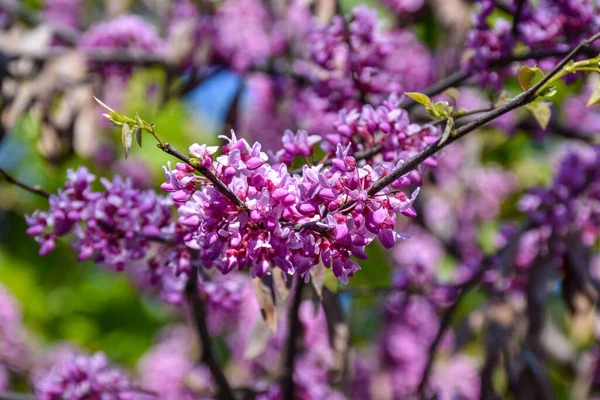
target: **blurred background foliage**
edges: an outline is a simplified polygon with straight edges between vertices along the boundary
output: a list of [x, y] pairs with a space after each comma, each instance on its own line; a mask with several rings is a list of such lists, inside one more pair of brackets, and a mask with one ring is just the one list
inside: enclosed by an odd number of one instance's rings
[[[103, 350], [114, 361], [131, 366], [150, 345], [157, 330], [179, 317], [169, 306], [136, 289], [126, 275], [95, 267], [91, 262], [79, 263], [65, 240], [60, 240], [56, 251], [45, 257], [38, 256], [39, 245], [25, 233], [26, 225], [23, 216], [46, 206], [45, 201], [4, 182], [0, 182], [0, 280], [21, 302], [26, 324], [43, 344], [67, 340], [89, 350]], [[125, 90], [124, 114], [133, 116], [137, 110], [145, 120], [154, 122], [164, 140], [183, 150], [193, 142], [214, 144], [234, 95], [239, 78], [230, 72], [220, 73], [184, 98], [169, 101], [166, 105], [158, 104], [158, 97], [148, 96], [147, 89], [149, 82], [159, 90], [166, 80], [161, 70], [146, 70], [136, 73]], [[500, 218], [517, 218], [515, 203], [525, 188], [550, 182], [552, 166], [548, 161], [553, 138], [535, 139], [529, 132], [517, 131], [511, 137], [490, 127], [477, 132], [483, 143], [483, 162], [498, 164], [514, 173], [518, 179], [518, 190], [503, 203]], [[22, 115], [17, 125], [0, 143], [0, 166], [21, 180], [53, 192], [63, 185], [67, 169], [86, 164], [97, 176], [112, 176], [114, 165], [73, 156], [59, 165], [50, 164], [35, 150], [41, 128], [31, 116]], [[362, 268], [351, 281], [349, 288], [389, 287], [391, 275], [390, 253], [375, 243], [368, 248], [369, 260], [360, 262]], [[343, 302], [349, 315], [354, 343], [365, 343], [378, 329], [378, 314], [368, 311], [380, 300], [375, 296], [347, 296]], [[164, 179], [160, 167], [171, 160], [147, 139], [142, 150], [135, 149], [128, 163], [143, 160], [152, 179], [152, 187], [157, 190]], [[420, 38], [433, 47], [440, 38], [437, 26], [426, 19], [414, 27]], [[486, 293], [473, 291], [461, 304], [455, 320], [459, 320], [484, 302]], [[493, 240], [500, 223], [490, 222], [480, 227], [479, 240], [484, 249], [491, 252], [494, 248]], [[392, 18], [376, 1], [347, 0], [342, 3], [345, 11], [360, 2], [377, 7], [381, 16]], [[118, 143], [121, 135], [114, 129], [104, 129], [101, 140]], [[577, 85], [559, 90], [556, 100], [559, 104], [567, 94], [578, 91]], [[23, 0], [32, 10], [40, 7], [40, 0]], [[515, 81], [509, 83], [508, 91], [515, 93], [519, 91]], [[333, 278], [327, 280], [330, 288], [337, 289], [338, 281]], [[452, 269], [452, 261], [448, 260], [442, 267]], [[553, 306], [564, 307], [558, 300]], [[476, 345], [471, 351], [481, 352]], [[559, 386], [561, 379], [552, 380]]]

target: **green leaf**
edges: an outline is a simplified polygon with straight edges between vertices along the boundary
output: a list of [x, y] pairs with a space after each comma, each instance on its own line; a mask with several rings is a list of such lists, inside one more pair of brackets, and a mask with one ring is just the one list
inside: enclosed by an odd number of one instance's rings
[[522, 65], [518, 70], [517, 75], [517, 79], [519, 84], [523, 91], [528, 90], [532, 85], [533, 79], [536, 73], [542, 71], [536, 67], [530, 67], [526, 65]]
[[421, 93], [415, 92], [406, 92], [405, 94], [409, 97], [411, 98], [418, 103], [426, 107], [429, 107], [431, 103], [431, 99], [426, 95]]
[[534, 117], [536, 121], [542, 129], [546, 129], [549, 123], [551, 116], [551, 109], [549, 103], [542, 101], [537, 101], [527, 105], [526, 108], [529, 112], [531, 112]]
[[449, 117], [449, 103], [445, 101], [441, 101], [434, 103], [429, 111], [430, 117], [431, 115], [434, 119], [447, 118]]
[[592, 105], [600, 104], [600, 78], [591, 96], [586, 105], [588, 107]]
[[541, 97], [550, 98], [554, 96], [557, 92], [557, 90], [556, 86], [549, 86], [549, 87], [545, 89], [539, 94]]
[[124, 148], [125, 152], [125, 158], [127, 159], [128, 156], [131, 148], [133, 139], [131, 130], [130, 129], [128, 124], [124, 122], [122, 129], [122, 144]]

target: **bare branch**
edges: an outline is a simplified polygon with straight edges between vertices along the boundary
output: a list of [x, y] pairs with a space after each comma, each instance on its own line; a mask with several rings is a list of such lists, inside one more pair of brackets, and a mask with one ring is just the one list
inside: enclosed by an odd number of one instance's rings
[[224, 373], [222, 368], [217, 359], [212, 347], [212, 344], [206, 321], [206, 312], [204, 303], [198, 292], [198, 270], [195, 266], [187, 283], [185, 292], [197, 333], [199, 338], [202, 351], [201, 362], [207, 365], [213, 375], [218, 391], [218, 398], [226, 400], [235, 400], [235, 396]]
[[286, 355], [284, 367], [284, 372], [281, 383], [281, 393], [283, 399], [290, 400], [296, 398], [294, 388], [294, 383], [293, 379], [294, 375], [294, 364], [298, 351], [297, 342], [302, 333], [302, 326], [299, 317], [299, 310], [302, 299], [302, 292], [305, 284], [303, 279], [301, 276], [297, 276], [295, 291], [289, 313], [289, 322], [288, 337], [286, 349]]
[[4, 179], [10, 183], [15, 185], [29, 192], [48, 199], [51, 195], [46, 190], [42, 189], [38, 186], [31, 186], [27, 184], [20, 181], [12, 176], [6, 171], [0, 167], [0, 174]]

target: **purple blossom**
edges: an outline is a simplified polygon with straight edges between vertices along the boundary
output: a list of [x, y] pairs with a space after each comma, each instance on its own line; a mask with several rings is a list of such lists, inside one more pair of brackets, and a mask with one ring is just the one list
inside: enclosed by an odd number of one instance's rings
[[571, 235], [577, 235], [585, 246], [593, 246], [600, 235], [600, 189], [597, 184], [600, 180], [600, 149], [596, 147], [581, 147], [572, 149], [564, 154], [560, 160], [553, 182], [549, 187], [534, 189], [522, 197], [519, 205], [521, 210], [527, 214], [532, 224], [532, 228], [521, 237], [517, 257], [517, 264], [522, 267], [528, 267], [534, 262], [538, 255], [552, 255], [561, 256], [566, 250], [565, 240]]
[[[146, 262], [141, 282], [159, 288], [164, 299], [171, 302], [181, 302], [181, 295], [191, 269], [192, 251], [184, 242], [191, 240], [189, 224], [194, 218], [188, 219], [182, 218], [182, 224], [177, 224], [171, 217], [172, 203], [168, 198], [159, 196], [152, 191], [141, 191], [133, 188], [131, 181], [116, 176], [112, 182], [101, 178], [104, 192], [93, 192], [91, 185], [95, 178], [84, 166], [75, 171], [69, 170], [67, 174], [68, 179], [63, 190], [49, 197], [49, 211], [36, 210], [31, 216], [26, 216], [29, 226], [27, 233], [40, 243], [40, 255], [46, 255], [54, 249], [57, 238], [72, 233], [76, 239], [73, 244], [80, 260], [93, 258], [96, 262], [109, 265], [120, 271], [139, 261]], [[168, 247], [163, 241], [172, 242]]]
[[110, 365], [103, 353], [97, 353], [92, 356], [73, 354], [65, 361], [56, 365], [44, 376], [35, 382], [36, 397], [41, 400], [80, 400], [96, 398], [110, 400], [125, 400], [134, 399], [134, 392], [127, 377], [121, 372]]
[[283, 135], [282, 139], [283, 147], [276, 155], [276, 159], [284, 163], [289, 166], [293, 162], [296, 157], [307, 157], [312, 156], [315, 144], [321, 141], [321, 136], [317, 135], [310, 135], [304, 130], [299, 130], [294, 134], [291, 130], [286, 130]]
[[[362, 6], [353, 9], [346, 27], [341, 16], [335, 16], [329, 25], [322, 26], [314, 20], [306, 34], [306, 58], [297, 60], [294, 69], [311, 83], [310, 87], [299, 91], [294, 108], [294, 113], [300, 121], [301, 126], [315, 133], [326, 134], [330, 129], [330, 122], [341, 108], [348, 110], [359, 107], [365, 100], [377, 105], [392, 93], [398, 93], [423, 87], [430, 83], [433, 76], [432, 59], [428, 50], [409, 32], [398, 30], [387, 31], [380, 28], [375, 11]], [[420, 68], [413, 68], [416, 63]]]
[[[502, 69], [495, 69], [495, 63], [510, 56], [516, 45], [520, 44], [530, 49], [536, 49], [540, 48], [562, 50], [567, 49], [587, 38], [598, 31], [600, 20], [597, 16], [598, 5], [588, 0], [577, 1], [561, 0], [547, 0], [525, 4], [517, 28], [516, 36], [511, 33], [512, 22], [507, 20], [503, 17], [493, 18], [493, 25], [488, 18], [496, 7], [495, 1], [483, 0], [474, 16], [474, 26], [468, 35], [463, 65], [469, 72], [478, 72], [480, 81], [499, 88], [507, 74], [513, 74], [511, 65]], [[530, 60], [531, 65], [536, 63], [543, 69], [551, 69], [559, 60], [559, 58], [541, 60]]]
[[286, 46], [286, 31], [283, 23], [274, 20], [269, 12], [262, 2], [254, 0], [227, 0], [219, 6], [216, 12], [214, 24], [215, 30], [214, 49], [217, 62], [223, 61], [232, 69], [239, 72], [244, 72], [253, 66], [266, 63], [269, 59], [282, 53]]
[[392, 10], [400, 15], [410, 13], [414, 13], [420, 10], [424, 5], [424, 0], [385, 0], [384, 3], [389, 6]]
[[[223, 273], [249, 268], [252, 277], [267, 274], [271, 266], [276, 266], [290, 274], [298, 273], [308, 278], [308, 271], [321, 260], [344, 283], [361, 267], [350, 257], [367, 258], [363, 248], [377, 237], [386, 246], [391, 247], [401, 236], [394, 231], [396, 214], [415, 215], [412, 205], [418, 191], [409, 196], [400, 189], [408, 184], [409, 180], [403, 178], [374, 196], [368, 196], [367, 191], [371, 184], [394, 168], [394, 164], [389, 163], [373, 168], [369, 166], [357, 167], [355, 159], [339, 143], [330, 168], [305, 166], [301, 175], [290, 175], [283, 164], [272, 166], [267, 162], [268, 158], [257, 143], [251, 146], [244, 140], [232, 135], [217, 158], [210, 169], [245, 203], [247, 210], [240, 210], [214, 187], [207, 185], [197, 188], [192, 183], [196, 175], [183, 171], [167, 173], [166, 190], [174, 192], [174, 201], [190, 198], [180, 209], [180, 222], [192, 229], [188, 244], [199, 250], [200, 258], [207, 268], [216, 267]], [[319, 221], [321, 228], [332, 231], [335, 241], [310, 229], [298, 231], [296, 225]], [[334, 212], [349, 201], [356, 202], [349, 213]]]
[[54, 23], [72, 28], [80, 28], [84, 5], [82, 0], [45, 0], [44, 4], [43, 17]]

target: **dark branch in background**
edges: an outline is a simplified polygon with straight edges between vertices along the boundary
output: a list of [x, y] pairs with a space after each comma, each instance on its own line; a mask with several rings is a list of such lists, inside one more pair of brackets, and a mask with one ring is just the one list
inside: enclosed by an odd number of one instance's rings
[[[115, 62], [149, 66], [154, 65], [165, 66], [169, 66], [165, 58], [150, 52], [135, 50], [110, 50], [97, 48], [92, 50], [86, 50], [82, 51], [89, 61], [104, 62]], [[19, 49], [11, 49], [2, 47], [0, 52], [11, 60], [23, 58], [35, 61], [41, 62], [60, 57], [74, 50], [67, 48], [51, 48], [40, 51], [30, 51]]]
[[37, 26], [43, 23], [50, 25], [55, 35], [64, 41], [70, 44], [76, 44], [80, 36], [80, 32], [74, 29], [58, 24], [53, 24], [48, 21], [46, 21], [38, 14], [32, 12], [23, 5], [21, 0], [12, 1], [10, 0], [0, 0], [0, 9], [9, 14], [22, 20], [28, 25]]
[[219, 178], [215, 176], [213, 172], [199, 164], [193, 163], [189, 157], [185, 155], [168, 143], [158, 143], [158, 148], [191, 166], [210, 181], [215, 187], [219, 191], [235, 204], [239, 209], [246, 209], [245, 205], [239, 197], [228, 188]]
[[234, 394], [224, 373], [222, 368], [217, 359], [212, 347], [211, 340], [206, 321], [206, 312], [204, 303], [199, 294], [198, 289], [198, 269], [194, 268], [187, 283], [185, 293], [187, 301], [190, 307], [191, 316], [193, 320], [200, 342], [202, 354], [200, 361], [208, 366], [212, 374], [218, 389], [217, 398], [227, 400], [235, 400]]
[[294, 391], [294, 365], [298, 350], [298, 340], [302, 335], [302, 326], [299, 317], [299, 310], [302, 299], [302, 292], [305, 284], [302, 276], [298, 275], [297, 278], [295, 291], [289, 312], [289, 326], [284, 365], [284, 373], [281, 382], [281, 390], [282, 398], [286, 400], [291, 400], [295, 398]]
[[440, 343], [446, 331], [449, 327], [460, 302], [471, 290], [479, 284], [485, 273], [499, 262], [503, 264], [512, 263], [515, 250], [522, 234], [532, 227], [531, 223], [526, 223], [512, 238], [505, 246], [493, 254], [483, 258], [479, 264], [477, 272], [467, 281], [460, 285], [459, 292], [454, 302], [444, 313], [436, 336], [430, 346], [428, 356], [428, 360], [419, 385], [418, 390], [419, 397], [423, 398], [424, 391], [426, 388], [428, 379], [433, 365], [433, 361]]
[[515, 37], [517, 36], [518, 32], [518, 27], [526, 0], [518, 0], [516, 10], [514, 15], [513, 22], [511, 30], [511, 34]]
[[15, 185], [29, 192], [48, 199], [50, 197], [50, 193], [42, 189], [38, 186], [31, 186], [20, 181], [13, 177], [7, 172], [3, 169], [0, 168], [0, 174], [4, 179], [10, 183]]

